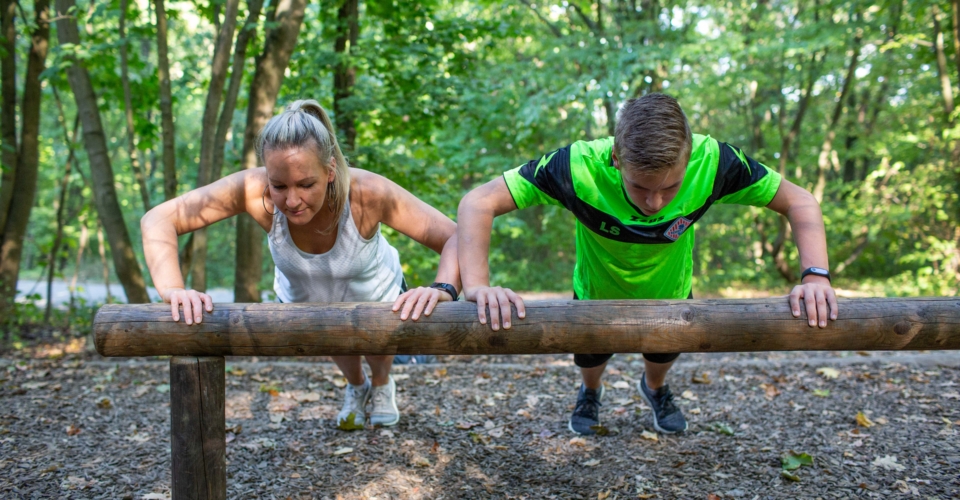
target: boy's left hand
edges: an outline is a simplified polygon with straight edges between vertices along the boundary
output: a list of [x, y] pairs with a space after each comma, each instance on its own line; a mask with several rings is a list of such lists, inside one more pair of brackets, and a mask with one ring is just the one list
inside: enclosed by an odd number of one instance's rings
[[422, 311], [424, 316], [429, 316], [438, 302], [445, 301], [451, 301], [452, 297], [446, 291], [434, 288], [424, 287], [419, 287], [407, 291], [400, 295], [396, 300], [392, 308], [393, 312], [401, 311], [400, 315], [400, 319], [406, 321], [409, 317], [415, 321], [419, 319]]
[[801, 299], [806, 310], [809, 327], [819, 326], [824, 329], [827, 325], [827, 318], [833, 321], [838, 318], [838, 307], [836, 294], [827, 278], [814, 276], [808, 276], [805, 283], [795, 286], [788, 297], [793, 317], [801, 317]]

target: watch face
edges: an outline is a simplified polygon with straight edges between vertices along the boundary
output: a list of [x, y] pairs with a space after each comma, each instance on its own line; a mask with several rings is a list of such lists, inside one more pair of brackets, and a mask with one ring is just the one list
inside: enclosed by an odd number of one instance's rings
[[812, 273], [824, 274], [828, 274], [828, 271], [825, 269], [816, 267], [812, 267], [808, 270]]

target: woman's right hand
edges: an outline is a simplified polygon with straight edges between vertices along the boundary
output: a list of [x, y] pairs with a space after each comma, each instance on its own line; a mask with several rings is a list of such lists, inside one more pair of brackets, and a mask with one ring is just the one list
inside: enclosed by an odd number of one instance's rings
[[492, 330], [496, 331], [500, 330], [500, 321], [502, 317], [503, 329], [511, 329], [511, 302], [515, 305], [519, 319], [525, 318], [525, 308], [522, 298], [510, 289], [499, 287], [480, 287], [465, 291], [465, 299], [476, 302], [480, 324], [487, 324], [486, 310], [489, 305], [490, 313], [490, 322]]
[[174, 321], [180, 322], [180, 306], [182, 306], [184, 319], [187, 325], [198, 324], [202, 322], [202, 313], [204, 309], [208, 313], [213, 311], [213, 305], [212, 298], [208, 294], [191, 289], [187, 290], [180, 288], [171, 288], [164, 291], [161, 295], [163, 300], [171, 305], [171, 313]]

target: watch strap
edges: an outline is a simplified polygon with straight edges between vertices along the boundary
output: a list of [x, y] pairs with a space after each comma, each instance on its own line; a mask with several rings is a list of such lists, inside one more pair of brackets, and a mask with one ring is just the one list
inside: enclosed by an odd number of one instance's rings
[[823, 268], [815, 267], [810, 267], [802, 271], [801, 276], [801, 282], [807, 275], [812, 275], [824, 277], [832, 282], [830, 274], [828, 270]]
[[453, 301], [457, 301], [459, 294], [455, 287], [450, 284], [439, 282], [435, 282], [430, 285], [430, 289], [431, 288], [442, 290], [447, 292], [451, 297]]

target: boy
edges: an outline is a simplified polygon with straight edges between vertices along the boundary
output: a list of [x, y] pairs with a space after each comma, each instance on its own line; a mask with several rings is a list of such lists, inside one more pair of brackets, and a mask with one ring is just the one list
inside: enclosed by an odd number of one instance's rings
[[[810, 326], [826, 327], [828, 317], [835, 321], [838, 312], [835, 294], [830, 284], [824, 225], [819, 205], [812, 195], [742, 153], [739, 149], [706, 136], [691, 134], [686, 117], [676, 100], [661, 93], [627, 101], [621, 110], [614, 137], [588, 142], [580, 141], [521, 166], [468, 193], [460, 203], [458, 216], [459, 260], [465, 298], [476, 302], [481, 323], [486, 323], [485, 307], [489, 305], [491, 329], [510, 328], [510, 302], [516, 304], [519, 319], [525, 316], [522, 299], [511, 290], [489, 286], [489, 240], [493, 217], [538, 204], [558, 204], [575, 213], [577, 256], [573, 282], [575, 299], [691, 299], [694, 225], [714, 202], [765, 206], [788, 217], [794, 232], [803, 271], [801, 281], [788, 296], [793, 315], [798, 318], [803, 300]], [[644, 354], [645, 369], [637, 388], [652, 409], [654, 428], [663, 433], [683, 432], [688, 426], [664, 380], [678, 354]], [[599, 424], [599, 408], [603, 394], [602, 375], [611, 354], [576, 354], [573, 359], [582, 372], [582, 382], [568, 427], [577, 434], [592, 435]]]

